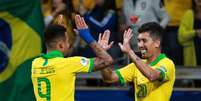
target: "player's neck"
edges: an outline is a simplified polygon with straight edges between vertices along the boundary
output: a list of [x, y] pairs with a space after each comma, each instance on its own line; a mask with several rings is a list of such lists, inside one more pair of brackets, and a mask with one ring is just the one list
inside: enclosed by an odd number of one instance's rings
[[46, 53], [48, 53], [56, 50], [62, 52], [60, 50], [54, 49], [47, 49]]
[[150, 63], [154, 61], [155, 59], [156, 61], [156, 59], [161, 53], [161, 51], [157, 51], [159, 52], [155, 52], [152, 56], [147, 59], [147, 63]]

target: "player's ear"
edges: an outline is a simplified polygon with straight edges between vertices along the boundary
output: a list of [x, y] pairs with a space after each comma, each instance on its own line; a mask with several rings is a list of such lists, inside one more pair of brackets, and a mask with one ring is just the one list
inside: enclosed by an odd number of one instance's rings
[[63, 41], [59, 41], [58, 43], [57, 41], [57, 49], [62, 50], [60, 51], [64, 51], [64, 42]]
[[161, 43], [160, 40], [156, 40], [154, 43], [154, 47], [157, 48], [159, 48]]

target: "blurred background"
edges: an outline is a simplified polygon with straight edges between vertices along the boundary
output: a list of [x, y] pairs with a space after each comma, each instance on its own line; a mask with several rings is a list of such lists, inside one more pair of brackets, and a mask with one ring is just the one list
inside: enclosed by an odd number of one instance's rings
[[[201, 22], [201, 0], [0, 0], [0, 101], [35, 101], [31, 79], [31, 63], [33, 59], [39, 56], [43, 52], [44, 54], [46, 49], [43, 41], [44, 29], [49, 25], [57, 20], [56, 17], [60, 14], [64, 14], [65, 26], [66, 26], [71, 45], [71, 52], [70, 56], [78, 56], [93, 57], [95, 56], [90, 47], [73, 32], [73, 28], [75, 28], [74, 19], [75, 14], [79, 14], [83, 16], [87, 24], [88, 24], [93, 37], [97, 40], [100, 33], [102, 33], [108, 28], [111, 32], [111, 36], [110, 40], [115, 42], [112, 48], [107, 52], [115, 59], [115, 63], [113, 69], [121, 68], [131, 62], [126, 55], [121, 52], [117, 44], [117, 43], [122, 41], [122, 37], [123, 31], [129, 27], [133, 29], [133, 34], [134, 36], [131, 43], [133, 49], [140, 57], [140, 54], [136, 43], [137, 29], [144, 23], [153, 21], [158, 23], [165, 29], [165, 33], [163, 33], [162, 48], [162, 52], [166, 54], [166, 56], [173, 60], [176, 65], [176, 79], [173, 94], [170, 101], [201, 101]], [[109, 101], [113, 100], [118, 101], [133, 101], [134, 97], [132, 85], [128, 84], [124, 86], [120, 86], [119, 84], [108, 84], [103, 82], [101, 78], [100, 71], [88, 74], [77, 74], [75, 101]]]

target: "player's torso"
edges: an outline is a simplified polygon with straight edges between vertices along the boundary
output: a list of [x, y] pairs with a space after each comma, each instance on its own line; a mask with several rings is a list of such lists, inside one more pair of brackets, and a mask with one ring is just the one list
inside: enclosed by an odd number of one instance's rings
[[75, 75], [72, 71], [71, 73], [71, 68], [67, 68], [69, 67], [65, 65], [66, 61], [64, 58], [58, 58], [48, 59], [48, 62], [44, 67], [45, 59], [39, 58], [37, 59], [35, 59], [32, 65], [32, 80], [34, 87], [34, 92], [38, 101], [74, 101], [74, 89], [75, 79]]
[[[134, 78], [134, 84], [136, 89], [135, 90], [135, 96], [137, 96], [138, 101], [169, 101], [169, 99], [171, 95], [173, 89], [173, 85], [175, 80], [175, 69], [172, 69], [173, 71], [168, 72], [173, 74], [171, 74], [170, 80], [167, 81], [163, 83], [159, 82], [160, 81], [150, 82], [138, 69], [135, 77], [137, 77], [138, 78]], [[167, 64], [165, 63], [169, 61], [169, 59], [165, 58], [163, 59], [155, 65], [151, 67], [154, 68], [155, 68], [159, 66], [163, 66], [163, 64]], [[173, 67], [167, 67], [170, 68], [175, 68]], [[164, 100], [165, 99], [167, 100]]]

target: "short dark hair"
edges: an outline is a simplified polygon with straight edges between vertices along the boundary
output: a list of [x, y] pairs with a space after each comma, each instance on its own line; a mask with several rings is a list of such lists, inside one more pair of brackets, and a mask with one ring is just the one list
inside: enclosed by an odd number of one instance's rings
[[149, 22], [144, 24], [138, 29], [138, 33], [149, 32], [151, 37], [153, 38], [160, 39], [161, 42], [162, 40], [162, 34], [166, 31], [164, 31], [163, 27], [161, 27], [158, 23], [154, 22]]
[[65, 31], [66, 33], [66, 28], [61, 25], [56, 24], [52, 24], [48, 26], [45, 31], [44, 39], [47, 47], [52, 48], [56, 47], [54, 45], [55, 41], [56, 42], [59, 40], [65, 40], [66, 38]]

